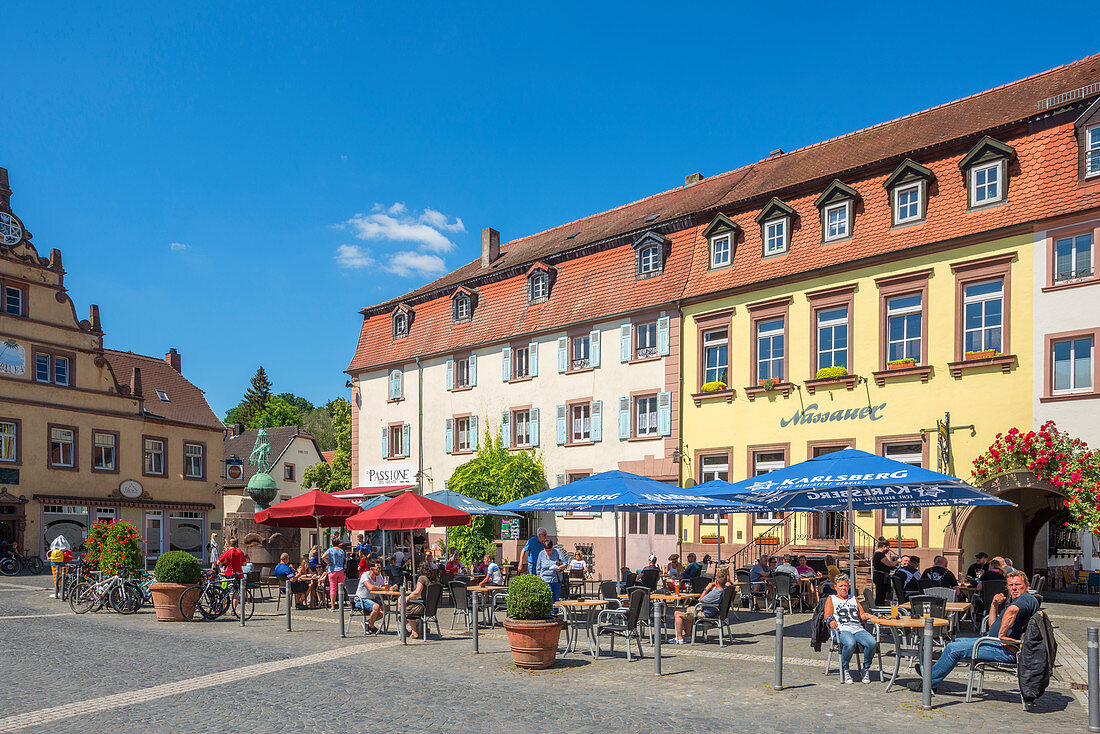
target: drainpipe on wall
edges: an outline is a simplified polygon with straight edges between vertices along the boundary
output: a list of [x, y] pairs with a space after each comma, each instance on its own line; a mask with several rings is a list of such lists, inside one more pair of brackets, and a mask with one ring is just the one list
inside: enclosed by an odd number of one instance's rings
[[[684, 415], [683, 405], [684, 375], [684, 336], [683, 329], [684, 323], [681, 302], [677, 300], [676, 307], [676, 313], [678, 320], [679, 340], [679, 357], [677, 405], [678, 416], [677, 451], [680, 457], [676, 467], [678, 487], [683, 488], [684, 482], [682, 474], [682, 466], [684, 459], [684, 446], [683, 439], [684, 425], [683, 421]], [[683, 538], [683, 520], [686, 516], [677, 514], [677, 552], [680, 556], [682, 564], [684, 558], [682, 546]]]
[[418, 466], [417, 477], [421, 495], [425, 494], [424, 489], [423, 428], [423, 369], [419, 356], [415, 358], [418, 374], [418, 389], [417, 393], [418, 403], [418, 440], [417, 459]]

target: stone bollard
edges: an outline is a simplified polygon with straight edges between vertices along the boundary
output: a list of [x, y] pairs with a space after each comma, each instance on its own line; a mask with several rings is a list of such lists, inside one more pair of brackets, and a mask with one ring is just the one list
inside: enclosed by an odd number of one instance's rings
[[663, 602], [660, 600], [654, 600], [652, 614], [653, 615], [654, 643], [655, 676], [659, 677], [662, 675], [661, 666], [661, 649], [663, 629]]
[[406, 615], [406, 606], [405, 591], [403, 587], [398, 597], [399, 605], [399, 636], [402, 644], [407, 644]]
[[1087, 627], [1088, 702], [1089, 722], [1089, 732], [1100, 732], [1100, 627]]
[[239, 580], [239, 597], [238, 601], [239, 623], [241, 627], [245, 627], [245, 600], [247, 579], [243, 574]]
[[776, 604], [775, 661], [775, 665], [773, 690], [783, 690], [783, 653], [784, 631], [784, 611], [782, 605]]
[[286, 621], [286, 629], [288, 632], [292, 631], [292, 623], [291, 616], [294, 599], [291, 592], [291, 581], [288, 576], [285, 580], [285, 591], [286, 607], [285, 611]]
[[472, 632], [473, 650], [475, 654], [479, 654], [479, 635], [478, 612], [478, 601], [479, 593], [470, 591]]
[[346, 638], [345, 617], [344, 605], [345, 591], [345, 587], [343, 582], [341, 582], [338, 587], [339, 620], [340, 624], [340, 638]]
[[931, 678], [933, 639], [933, 618], [925, 616], [924, 621], [921, 656], [922, 666], [922, 710], [931, 710], [932, 689]]

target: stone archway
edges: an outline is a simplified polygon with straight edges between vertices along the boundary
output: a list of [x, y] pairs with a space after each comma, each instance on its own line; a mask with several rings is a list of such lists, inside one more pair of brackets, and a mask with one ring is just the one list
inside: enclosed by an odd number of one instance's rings
[[28, 500], [23, 496], [17, 497], [9, 493], [6, 488], [0, 488], [0, 543], [17, 542], [22, 551], [26, 550], [25, 540], [26, 522], [25, 508]]
[[[1018, 507], [968, 507], [957, 512], [947, 527], [944, 541], [945, 549], [958, 552], [962, 571], [977, 550], [994, 555], [1009, 555], [1025, 572], [1032, 573], [1036, 566], [1034, 551], [1036, 537], [1048, 521], [1063, 510], [1064, 495], [1047, 482], [1026, 471], [1018, 471], [999, 475], [982, 484], [981, 488], [989, 493], [1016, 503]], [[1043, 567], [1048, 561], [1040, 558]]]

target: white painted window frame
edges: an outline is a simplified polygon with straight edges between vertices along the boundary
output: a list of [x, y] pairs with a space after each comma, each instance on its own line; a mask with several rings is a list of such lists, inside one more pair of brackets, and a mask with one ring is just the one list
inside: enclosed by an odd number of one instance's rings
[[[920, 221], [924, 218], [923, 210], [925, 191], [925, 181], [920, 181], [912, 183], [901, 185], [894, 188], [892, 193], [893, 203], [894, 221], [896, 225]], [[907, 209], [915, 204], [916, 214], [902, 218], [901, 213], [901, 194], [916, 190], [916, 196], [915, 201], [907, 201], [904, 205]]]
[[[844, 239], [849, 237], [851, 232], [851, 201], [845, 201], [839, 203], [830, 205], [825, 207], [823, 212], [824, 228], [824, 241], [829, 242]], [[837, 232], [834, 234], [830, 232], [833, 225], [830, 218], [834, 212], [843, 212], [842, 216], [837, 223]]]

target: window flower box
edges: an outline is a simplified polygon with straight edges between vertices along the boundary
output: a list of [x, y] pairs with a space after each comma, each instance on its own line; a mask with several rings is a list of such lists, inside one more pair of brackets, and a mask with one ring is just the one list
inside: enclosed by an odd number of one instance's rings
[[701, 537], [701, 542], [705, 544], [721, 544], [725, 542], [724, 536], [712, 535], [711, 535]]
[[713, 381], [702, 384], [701, 388], [702, 392], [707, 393], [717, 392], [725, 390], [727, 386], [723, 381]]
[[991, 349], [986, 350], [976, 351], [969, 351], [964, 354], [964, 359], [967, 360], [988, 359], [999, 355], [998, 351]]
[[912, 358], [905, 358], [907, 359], [890, 360], [886, 366], [888, 371], [899, 370], [914, 367], [916, 363], [916, 360]]
[[779, 381], [773, 378], [767, 378], [758, 380], [758, 386], [763, 387], [765, 391], [769, 392], [774, 390]]

